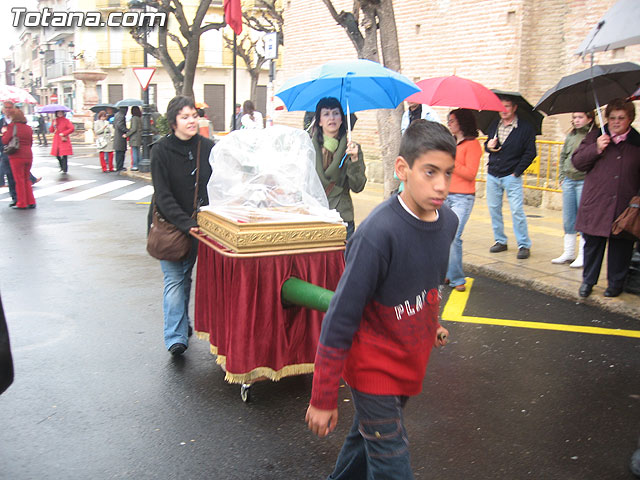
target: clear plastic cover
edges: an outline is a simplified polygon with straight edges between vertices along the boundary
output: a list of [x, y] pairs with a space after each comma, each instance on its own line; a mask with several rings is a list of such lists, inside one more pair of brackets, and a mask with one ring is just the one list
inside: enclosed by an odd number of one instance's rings
[[225, 136], [213, 147], [209, 160], [213, 170], [208, 186], [209, 206], [202, 208], [239, 222], [299, 222], [322, 221], [332, 223], [343, 223], [337, 211], [329, 209], [325, 192], [315, 170], [315, 150], [308, 134], [303, 130], [285, 126], [274, 126], [266, 129], [240, 129]]

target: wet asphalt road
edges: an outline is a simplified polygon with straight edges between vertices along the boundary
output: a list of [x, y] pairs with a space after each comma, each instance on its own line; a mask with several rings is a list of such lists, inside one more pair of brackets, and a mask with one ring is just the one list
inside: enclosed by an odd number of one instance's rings
[[[162, 344], [162, 278], [158, 263], [146, 255], [144, 242], [146, 205], [111, 200], [123, 192], [113, 192], [79, 202], [54, 201], [72, 191], [40, 198], [36, 210], [17, 213], [0, 201], [0, 289], [8, 319], [16, 367], [16, 382], [0, 398], [0, 479], [322, 479], [330, 472], [352, 417], [348, 391], [341, 389], [340, 421], [336, 432], [322, 441], [307, 433], [303, 420], [310, 392], [310, 375], [253, 385], [251, 404], [240, 401], [239, 386], [227, 384], [206, 343], [193, 337], [184, 359], [173, 360]], [[634, 338], [447, 322], [452, 343], [432, 356], [422, 394], [408, 401], [406, 418], [416, 478], [465, 479], [631, 479], [627, 464], [640, 432], [640, 340]], [[640, 330], [640, 321], [545, 296], [483, 278], [476, 278], [465, 311], [465, 315]], [[117, 179], [96, 171], [71, 167], [71, 179], [95, 179], [100, 182]], [[77, 154], [76, 162], [94, 162]]]

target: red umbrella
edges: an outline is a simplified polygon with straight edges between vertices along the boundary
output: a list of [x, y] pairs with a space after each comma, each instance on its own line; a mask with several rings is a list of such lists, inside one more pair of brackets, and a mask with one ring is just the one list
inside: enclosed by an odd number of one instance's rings
[[423, 90], [406, 98], [407, 102], [426, 104], [432, 106], [441, 106], [461, 108], [476, 110], [503, 111], [505, 110], [500, 100], [493, 92], [477, 82], [452, 75], [450, 76], [425, 79], [415, 83]]

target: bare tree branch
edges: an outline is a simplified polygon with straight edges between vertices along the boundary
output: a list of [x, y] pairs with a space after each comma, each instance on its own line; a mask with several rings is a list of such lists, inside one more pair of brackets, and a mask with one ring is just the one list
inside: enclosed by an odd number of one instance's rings
[[186, 48], [182, 43], [180, 39], [177, 35], [167, 32], [167, 36], [178, 45], [183, 56], [186, 56]]
[[[344, 28], [357, 51], [360, 52], [364, 46], [365, 41], [363, 36], [359, 29], [357, 19], [353, 12], [348, 12], [342, 11], [338, 13], [333, 5], [331, 0], [323, 0], [323, 2], [327, 7], [335, 21]], [[356, 3], [354, 2], [354, 8]]]

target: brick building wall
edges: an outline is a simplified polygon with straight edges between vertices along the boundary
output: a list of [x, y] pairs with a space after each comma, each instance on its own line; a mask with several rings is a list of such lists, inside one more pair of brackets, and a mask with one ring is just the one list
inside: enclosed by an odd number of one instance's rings
[[[614, 4], [616, 0], [403, 0], [394, 2], [403, 73], [413, 80], [454, 74], [477, 81], [490, 88], [519, 91], [533, 104], [563, 76], [587, 68], [590, 61], [576, 56], [574, 52], [601, 16]], [[282, 82], [306, 69], [333, 59], [356, 58], [356, 51], [343, 29], [334, 21], [322, 0], [289, 0], [284, 2], [285, 14], [284, 34], [286, 49], [275, 83], [276, 92]], [[379, 140], [374, 111], [358, 112], [358, 123], [354, 131], [354, 139], [362, 145], [370, 180], [382, 182], [379, 149]], [[562, 141], [569, 125], [568, 115], [558, 115], [544, 119], [542, 139]], [[595, 54], [595, 62], [601, 64], [640, 60], [640, 46], [633, 46], [615, 51]], [[275, 122], [300, 127], [302, 123], [302, 112], [286, 112], [275, 116]], [[351, 11], [353, 0], [333, 0], [336, 11]], [[443, 121], [449, 109], [438, 107], [437, 111]]]

